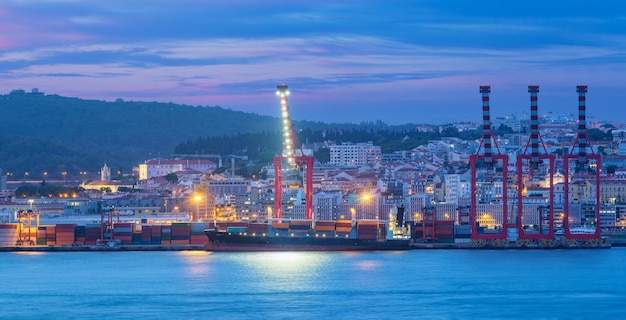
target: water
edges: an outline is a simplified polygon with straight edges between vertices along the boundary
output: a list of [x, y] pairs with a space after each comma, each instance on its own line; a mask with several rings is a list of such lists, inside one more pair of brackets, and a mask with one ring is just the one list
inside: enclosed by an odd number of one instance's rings
[[529, 250], [525, 251], [415, 250], [402, 252], [328, 253], [306, 252], [265, 253], [152, 252], [69, 252], [47, 253], [0, 253], [0, 319], [305, 319], [321, 318], [344, 319], [461, 319], [476, 318], [499, 319], [505, 318], [552, 319], [622, 319], [626, 311], [626, 248], [613, 248], [608, 250]]

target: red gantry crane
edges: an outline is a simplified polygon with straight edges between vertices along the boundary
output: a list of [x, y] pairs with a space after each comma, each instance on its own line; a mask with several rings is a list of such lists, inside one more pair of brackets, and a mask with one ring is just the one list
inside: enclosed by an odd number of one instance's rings
[[[528, 85], [528, 91], [530, 94], [530, 136], [525, 148], [522, 153], [517, 156], [517, 180], [518, 184], [517, 205], [517, 224], [519, 239], [534, 241], [542, 240], [552, 240], [554, 236], [554, 170], [556, 157], [548, 152], [540, 136], [537, 99], [537, 94], [539, 91], [539, 86], [535, 85]], [[548, 179], [548, 199], [545, 205], [538, 206], [535, 212], [525, 210], [524, 200], [531, 199], [527, 193], [528, 187], [533, 187], [532, 182], [538, 180], [545, 180], [544, 177]], [[544, 153], [540, 153], [540, 142]], [[529, 144], [531, 153], [527, 154]]]
[[[507, 181], [508, 159], [507, 154], [501, 154], [493, 134], [491, 125], [489, 100], [490, 86], [480, 86], [480, 92], [482, 96], [483, 124], [483, 135], [476, 153], [470, 157], [471, 177], [471, 191], [470, 222], [472, 226], [472, 240], [481, 240], [489, 242], [506, 241], [507, 237]], [[493, 154], [492, 147], [492, 141], [496, 148], [497, 154]]]
[[[283, 172], [290, 170], [299, 170], [304, 167], [305, 169], [305, 195], [306, 219], [311, 220], [313, 217], [312, 203], [313, 189], [313, 173], [314, 157], [305, 155], [296, 134], [290, 118], [289, 112], [288, 97], [290, 93], [287, 85], [282, 84], [277, 86], [276, 94], [280, 98], [283, 132], [283, 146], [281, 155], [274, 157], [275, 185], [275, 218], [282, 218], [283, 214], [283, 203], [282, 199], [283, 191]], [[283, 168], [285, 162], [287, 166]]]
[[[569, 240], [600, 240], [600, 179], [601, 159], [600, 155], [594, 154], [592, 149], [589, 145], [586, 122], [586, 99], [587, 85], [577, 85], [578, 101], [578, 132], [571, 150], [569, 154], [564, 156], [565, 176], [565, 181], [564, 230], [565, 238]], [[588, 184], [596, 189], [590, 192], [590, 197], [583, 199], [572, 199], [570, 192], [570, 187], [584, 184]], [[574, 200], [580, 205], [580, 218], [575, 220], [572, 216]], [[587, 222], [593, 225], [593, 230], [586, 230], [585, 225]], [[575, 229], [570, 226], [575, 224], [582, 225]], [[573, 153], [577, 145], [578, 147], [578, 154]], [[591, 150], [591, 154], [587, 154], [587, 148]]]

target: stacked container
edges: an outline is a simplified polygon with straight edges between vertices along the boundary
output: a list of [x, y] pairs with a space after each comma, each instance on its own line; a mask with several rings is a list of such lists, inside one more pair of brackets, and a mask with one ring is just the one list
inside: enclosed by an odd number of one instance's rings
[[379, 228], [378, 226], [378, 222], [374, 221], [375, 222], [367, 221], [359, 221], [357, 225], [357, 237], [358, 239], [369, 240], [374, 240], [378, 239], [378, 232]]
[[162, 226], [161, 229], [161, 244], [164, 245], [169, 245], [171, 244], [172, 234], [172, 230], [171, 226]]
[[455, 243], [469, 243], [471, 240], [471, 225], [467, 224], [463, 224], [461, 225], [455, 225], [454, 228], [454, 238]]
[[113, 226], [113, 239], [120, 242], [120, 244], [124, 245], [128, 245], [132, 244], [133, 232], [134, 223], [115, 223]]
[[162, 226], [158, 225], [155, 225], [151, 226], [151, 244], [154, 245], [160, 245], [162, 241], [161, 236], [162, 238]]
[[350, 220], [337, 220], [336, 224], [335, 225], [335, 237], [343, 238], [347, 238], [351, 237], [352, 233], [352, 221]]
[[239, 221], [237, 222], [228, 222], [227, 224], [227, 228], [236, 228], [247, 229], [248, 226], [248, 222], [243, 221]]
[[17, 233], [18, 225], [16, 224], [0, 224], [0, 246], [13, 246], [16, 244], [17, 238]]
[[352, 230], [352, 221], [350, 220], [337, 220], [335, 226], [335, 231], [339, 233], [350, 233]]
[[101, 239], [102, 235], [102, 225], [100, 224], [87, 224], [85, 227], [85, 245], [96, 245], [98, 239]]
[[37, 230], [36, 243], [36, 245], [47, 245], [47, 227], [45, 226], [39, 226]]
[[172, 223], [171, 228], [171, 245], [190, 245], [190, 238], [191, 230], [190, 223]]
[[412, 237], [415, 239], [422, 239], [424, 235], [424, 230], [423, 225], [421, 222], [417, 222], [412, 225], [412, 228], [413, 232]]
[[191, 229], [190, 244], [208, 244], [208, 239], [205, 233], [204, 234], [204, 230], [210, 228], [212, 224], [208, 223], [194, 223], [191, 225]]
[[263, 235], [267, 235], [268, 231], [268, 225], [265, 223], [250, 223], [248, 226], [248, 232], [254, 235], [263, 236]]
[[132, 239], [131, 244], [134, 245], [141, 245], [142, 243], [143, 228], [135, 228], [132, 234]]
[[86, 226], [76, 226], [75, 229], [75, 243], [79, 245], [84, 245], [86, 240]]
[[146, 245], [148, 245], [152, 244], [152, 226], [148, 225], [143, 225], [141, 231], [141, 244]]
[[311, 231], [311, 221], [296, 220], [289, 222], [289, 232], [292, 233], [307, 233]]
[[46, 226], [46, 245], [56, 245], [56, 226]]
[[55, 232], [56, 236], [56, 245], [64, 246], [73, 245], [75, 242], [75, 232], [76, 224], [57, 224]]
[[324, 237], [334, 237], [335, 229], [335, 221], [328, 221], [320, 220], [315, 222], [315, 231], [317, 235]]
[[439, 243], [454, 243], [454, 221], [436, 221], [435, 226], [435, 237]]
[[287, 236], [289, 233], [289, 224], [287, 223], [277, 222], [273, 222], [271, 225], [271, 230], [272, 236], [276, 235], [281, 236]]

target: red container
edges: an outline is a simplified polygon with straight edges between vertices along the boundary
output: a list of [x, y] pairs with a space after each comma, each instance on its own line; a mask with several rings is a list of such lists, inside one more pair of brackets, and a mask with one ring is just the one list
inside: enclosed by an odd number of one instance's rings
[[206, 235], [192, 235], [190, 238], [190, 244], [208, 244], [208, 239]]
[[163, 227], [154, 225], [152, 226], [151, 227], [151, 233], [153, 238], [157, 238], [161, 237], [162, 233], [162, 228]]

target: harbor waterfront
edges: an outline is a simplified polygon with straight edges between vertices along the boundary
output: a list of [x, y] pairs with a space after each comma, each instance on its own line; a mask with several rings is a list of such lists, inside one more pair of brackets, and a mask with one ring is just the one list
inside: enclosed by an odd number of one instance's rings
[[256, 319], [315, 318], [319, 317], [375, 319], [405, 318], [410, 319], [516, 318], [549, 319], [619, 319], [626, 311], [623, 299], [626, 294], [626, 248], [614, 248], [610, 250], [453, 250], [422, 250], [371, 252], [293, 252], [213, 253], [204, 251], [154, 252], [112, 252], [100, 253], [78, 252], [17, 252], [0, 254], [1, 282], [2, 319], [37, 319], [44, 318], [85, 319], [92, 318], [133, 319], [138, 317], [154, 319], [220, 319], [249, 318]]

